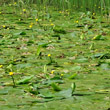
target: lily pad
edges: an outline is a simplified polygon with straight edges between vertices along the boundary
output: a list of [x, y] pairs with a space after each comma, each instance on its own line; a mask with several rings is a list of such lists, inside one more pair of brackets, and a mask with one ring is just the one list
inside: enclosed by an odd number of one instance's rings
[[17, 84], [25, 84], [29, 83], [29, 81], [35, 76], [33, 75], [29, 76], [26, 76], [22, 79], [17, 81], [16, 85]]

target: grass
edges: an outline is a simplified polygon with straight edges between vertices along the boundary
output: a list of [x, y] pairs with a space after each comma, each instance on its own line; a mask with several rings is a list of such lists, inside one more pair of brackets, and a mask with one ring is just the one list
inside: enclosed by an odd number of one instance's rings
[[[85, 0], [81, 1], [77, 0], [36, 0], [38, 1], [34, 0], [25, 0], [27, 1], [23, 0], [19, 0], [18, 2], [17, 0], [17, 4], [21, 7], [26, 7], [24, 6], [30, 7], [30, 4], [34, 4], [33, 3], [37, 5], [38, 8], [39, 6], [39, 9], [42, 9], [42, 6], [48, 8], [48, 6], [51, 6], [55, 8], [53, 9], [61, 10], [63, 11], [68, 9], [68, 10], [72, 11], [76, 10], [81, 11], [86, 11], [84, 12], [88, 11], [101, 13], [105, 12], [104, 13], [108, 14], [110, 9], [109, 6], [110, 8], [110, 0]], [[6, 0], [6, 1], [1, 2], [1, 4], [4, 4], [11, 1]], [[13, 5], [16, 1], [14, 0], [12, 0]]]

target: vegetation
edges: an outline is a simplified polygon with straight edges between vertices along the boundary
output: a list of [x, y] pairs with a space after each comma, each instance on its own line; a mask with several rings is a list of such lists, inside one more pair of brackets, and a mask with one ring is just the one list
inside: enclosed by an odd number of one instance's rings
[[[22, 4], [22, 6], [26, 5], [24, 6], [28, 5], [29, 6], [31, 4], [35, 4], [39, 7], [43, 6], [42, 5], [46, 7], [51, 6], [56, 9], [60, 9], [62, 10], [69, 9], [71, 11], [77, 10], [82, 11], [89, 11], [96, 12], [94, 11], [102, 12], [103, 10], [109, 12], [110, 8], [110, 0], [17, 0], [19, 1], [15, 0], [12, 0], [13, 3], [17, 2], [19, 6], [20, 5], [21, 6]], [[4, 4], [8, 2], [10, 2], [10, 0], [3, 0], [5, 1], [1, 2], [3, 4], [4, 2]]]
[[110, 0], [44, 0], [3, 0], [0, 4], [0, 58], [0, 110], [16, 110], [18, 109], [23, 110], [27, 109], [32, 110], [52, 110], [62, 110], [60, 109], [69, 110], [109, 110], [110, 108], [109, 100], [110, 100], [110, 58]]

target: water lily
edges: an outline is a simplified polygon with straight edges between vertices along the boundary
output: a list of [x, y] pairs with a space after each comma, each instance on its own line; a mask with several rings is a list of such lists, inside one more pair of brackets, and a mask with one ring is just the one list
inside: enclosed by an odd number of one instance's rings
[[48, 57], [52, 56], [50, 55], [52, 54], [48, 54]]
[[1, 27], [5, 28], [7, 26], [4, 25]]
[[15, 74], [13, 72], [9, 72], [10, 77], [11, 76]]
[[64, 76], [64, 74], [59, 74], [62, 76]]
[[4, 67], [2, 66], [4, 65], [0, 65], [0, 68]]
[[17, 86], [15, 84], [14, 76], [13, 78], [14, 73], [13, 72], [9, 72], [10, 77], [11, 76], [13, 83], [13, 87]]
[[78, 19], [76, 22], [77, 23], [79, 23]]
[[49, 25], [54, 26], [54, 24], [52, 23]]
[[14, 2], [14, 6], [15, 5], [18, 3]]
[[35, 20], [38, 21], [38, 18]]
[[29, 28], [32, 28], [32, 25], [29, 25]]
[[23, 9], [23, 12], [26, 12], [26, 9]]
[[53, 74], [55, 70], [53, 70], [52, 69], [51, 74]]

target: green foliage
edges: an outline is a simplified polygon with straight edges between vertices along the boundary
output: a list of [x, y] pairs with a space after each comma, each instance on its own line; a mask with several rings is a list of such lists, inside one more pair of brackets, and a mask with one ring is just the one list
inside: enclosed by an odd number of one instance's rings
[[70, 79], [74, 79], [77, 75], [77, 73], [72, 74], [69, 78]]
[[[60, 10], [64, 10], [62, 11], [69, 9], [67, 10], [71, 10], [71, 12], [75, 10], [84, 11], [99, 12], [103, 14], [108, 14], [110, 9], [110, 0], [99, 0], [101, 1], [97, 0], [81, 0], [83, 1], [75, 0], [17, 0], [18, 5], [15, 6], [21, 7], [24, 8], [22, 7], [27, 7], [27, 5], [30, 6], [30, 4], [37, 4], [37, 6], [38, 6], [40, 10], [42, 10], [42, 6], [48, 8], [49, 6], [53, 6], [55, 9]], [[6, 0], [2, 2], [1, 3], [1, 4], [8, 3], [10, 3], [10, 0]], [[13, 3], [17, 1], [13, 0], [11, 2]]]
[[35, 76], [33, 75], [29, 76], [27, 76], [23, 78], [22, 79], [17, 81], [16, 84], [25, 84], [29, 83], [29, 81]]
[[61, 91], [61, 89], [56, 83], [52, 83], [51, 85], [54, 91]]
[[[92, 0], [47, 0], [14, 0], [8, 3], [4, 2], [4, 3], [0, 8], [0, 69], [0, 109], [4, 110], [13, 109], [25, 109], [31, 107], [30, 109], [36, 109], [40, 110], [49, 109], [57, 109], [61, 110], [65, 108], [66, 109], [79, 109], [90, 110], [107, 109], [109, 106], [108, 102], [109, 100], [110, 86], [109, 82], [110, 78], [110, 51], [110, 37], [109, 12], [109, 6], [107, 9], [109, 2], [105, 0], [96, 1]], [[12, 80], [14, 78], [16, 84], [16, 88], [12, 88], [13, 84]], [[10, 70], [13, 74], [12, 75], [14, 76], [11, 80], [9, 74]], [[101, 10], [103, 6], [104, 10]], [[75, 88], [77, 83], [77, 89]], [[101, 13], [99, 15], [96, 13]]]
[[76, 84], [74, 83], [72, 83], [71, 86], [72, 90], [71, 95], [73, 95], [73, 93], [74, 93], [76, 88]]
[[[56, 33], [66, 34], [66, 31], [63, 29], [59, 27], [56, 27], [52, 30]], [[58, 35], [57, 34], [57, 36], [58, 36]]]

